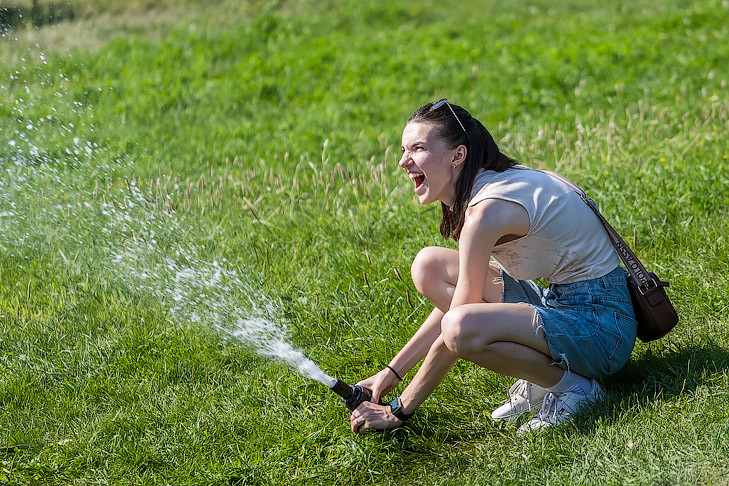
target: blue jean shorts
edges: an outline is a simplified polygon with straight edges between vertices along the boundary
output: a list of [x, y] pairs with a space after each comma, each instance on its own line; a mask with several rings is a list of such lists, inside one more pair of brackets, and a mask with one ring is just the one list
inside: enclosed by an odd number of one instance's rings
[[554, 284], [545, 289], [534, 282], [514, 279], [502, 270], [503, 286], [503, 303], [526, 303], [532, 306], [536, 312], [534, 324], [536, 332], [543, 329], [554, 364], [591, 378], [600, 378], [616, 372], [628, 361], [635, 343], [637, 325], [627, 285], [627, 271], [620, 266], [603, 277], [567, 284]]

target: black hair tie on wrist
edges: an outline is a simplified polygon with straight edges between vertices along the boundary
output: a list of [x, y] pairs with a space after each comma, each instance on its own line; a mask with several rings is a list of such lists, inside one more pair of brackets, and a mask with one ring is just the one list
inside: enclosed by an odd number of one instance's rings
[[402, 381], [402, 377], [389, 365], [385, 365], [387, 366], [385, 367], [391, 371], [392, 371], [399, 380], [400, 381]]

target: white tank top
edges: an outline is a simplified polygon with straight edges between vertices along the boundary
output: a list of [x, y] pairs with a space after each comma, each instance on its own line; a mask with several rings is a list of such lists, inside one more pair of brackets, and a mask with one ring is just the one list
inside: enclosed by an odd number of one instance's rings
[[512, 277], [523, 280], [544, 277], [549, 284], [565, 284], [604, 276], [620, 264], [619, 258], [600, 220], [572, 189], [543, 172], [523, 166], [515, 166], [503, 172], [480, 170], [475, 179], [469, 206], [473, 206], [486, 199], [501, 199], [521, 205], [527, 211], [530, 221], [530, 227], [526, 236], [495, 246], [491, 256]]

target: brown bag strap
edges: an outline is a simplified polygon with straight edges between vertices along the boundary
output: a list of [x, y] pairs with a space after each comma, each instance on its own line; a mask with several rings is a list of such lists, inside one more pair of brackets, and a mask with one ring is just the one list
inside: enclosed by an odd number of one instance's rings
[[657, 279], [653, 278], [627, 244], [601, 214], [595, 202], [590, 198], [586, 194], [582, 189], [566, 178], [556, 173], [548, 171], [542, 171], [551, 177], [564, 183], [578, 194], [582, 200], [591, 208], [598, 217], [604, 226], [611, 241], [629, 273], [639, 284], [639, 289], [642, 293], [648, 289], [659, 286], [668, 286], [668, 282], [663, 282]]

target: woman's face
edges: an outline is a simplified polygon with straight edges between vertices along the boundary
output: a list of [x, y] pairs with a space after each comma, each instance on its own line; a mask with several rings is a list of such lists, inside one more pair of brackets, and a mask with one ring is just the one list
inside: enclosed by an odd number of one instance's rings
[[[449, 149], [444, 141], [437, 137], [437, 130], [434, 125], [427, 123], [409, 122], [404, 129], [402, 137], [402, 157], [399, 164], [406, 172], [414, 185], [414, 192], [418, 196], [420, 204], [428, 204], [439, 200], [449, 206], [453, 205], [455, 187], [461, 164], [465, 158], [465, 146], [462, 145], [454, 149]], [[455, 161], [456, 169], [452, 166]]]

